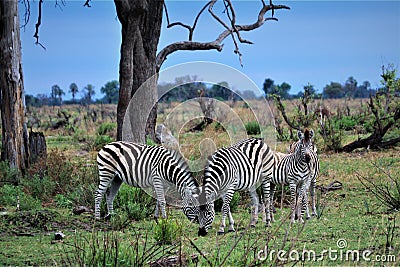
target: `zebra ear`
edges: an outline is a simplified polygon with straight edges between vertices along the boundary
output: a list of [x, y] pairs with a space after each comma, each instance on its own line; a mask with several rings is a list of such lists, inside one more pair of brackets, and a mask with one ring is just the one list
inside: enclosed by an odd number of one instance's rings
[[309, 132], [310, 142], [312, 140], [314, 136], [314, 132], [313, 129], [310, 129]]
[[303, 132], [299, 130], [298, 129], [298, 134], [297, 132], [299, 140], [303, 140], [304, 138]]

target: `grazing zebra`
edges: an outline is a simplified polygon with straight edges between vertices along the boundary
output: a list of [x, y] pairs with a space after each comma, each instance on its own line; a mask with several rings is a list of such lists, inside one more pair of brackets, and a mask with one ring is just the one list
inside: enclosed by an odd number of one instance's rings
[[[270, 203], [272, 203], [276, 184], [289, 184], [291, 196], [291, 210], [292, 208], [291, 222], [294, 222], [296, 214], [298, 216], [300, 221], [303, 222], [303, 213], [305, 209], [307, 212], [307, 218], [309, 218], [308, 207], [307, 191], [313, 179], [315, 179], [319, 169], [319, 162], [311, 141], [312, 136], [307, 128], [303, 134], [299, 134], [299, 141], [297, 145], [293, 146], [294, 152], [290, 154], [275, 153], [275, 156], [277, 161], [271, 182], [271, 199]], [[299, 206], [301, 201], [301, 207]]]
[[[203, 185], [199, 200], [200, 204], [199, 223], [199, 236], [205, 236], [210, 228], [215, 217], [214, 202], [217, 198], [222, 197], [223, 201], [222, 210], [222, 221], [218, 233], [221, 234], [225, 232], [225, 219], [228, 214], [230, 226], [228, 231], [235, 231], [234, 226], [234, 222], [229, 205], [234, 192], [248, 190], [251, 196], [253, 209], [252, 214], [251, 225], [255, 227], [258, 217], [258, 197], [256, 191], [257, 187], [262, 183], [265, 199], [269, 200], [269, 180], [271, 177], [274, 164], [274, 157], [270, 148], [260, 139], [250, 138], [239, 142], [229, 147], [219, 149], [209, 158], [207, 167], [204, 172]], [[269, 225], [269, 212], [267, 208], [267, 222]], [[269, 206], [269, 202], [267, 202], [267, 207]]]
[[[314, 132], [311, 128], [310, 130], [306, 129], [305, 129], [304, 133], [300, 131], [298, 131], [298, 135], [299, 139], [298, 141], [293, 143], [289, 146], [288, 151], [290, 153], [294, 153], [297, 147], [302, 141], [307, 133], [308, 131], [309, 137], [309, 143], [308, 143], [311, 149], [314, 153], [315, 154], [311, 162], [311, 175], [309, 187], [310, 194], [311, 198], [312, 209], [312, 213], [315, 217], [317, 213], [316, 210], [316, 204], [315, 195], [316, 183], [316, 179], [319, 173], [320, 165], [319, 159], [317, 153], [317, 148], [313, 142], [312, 141], [312, 140], [314, 136]], [[310, 218], [308, 204], [306, 201], [306, 214], [307, 218]]]
[[107, 217], [113, 213], [113, 200], [123, 181], [129, 185], [142, 188], [154, 188], [157, 201], [154, 217], [158, 219], [158, 208], [161, 208], [162, 217], [166, 218], [164, 185], [173, 185], [181, 195], [182, 199], [182, 208], [184, 213], [190, 221], [197, 221], [198, 212], [197, 196], [192, 193], [198, 191], [198, 185], [191, 173], [186, 162], [178, 152], [161, 146], [151, 146], [119, 141], [108, 144], [99, 151], [97, 157], [97, 161], [99, 172], [99, 185], [95, 195], [95, 218], [100, 219], [100, 204], [104, 194], [111, 182], [109, 193], [106, 198], [108, 213]]

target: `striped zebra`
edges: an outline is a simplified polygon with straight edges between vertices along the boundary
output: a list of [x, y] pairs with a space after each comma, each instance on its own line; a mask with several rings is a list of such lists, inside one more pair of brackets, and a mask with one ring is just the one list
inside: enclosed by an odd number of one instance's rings
[[[229, 205], [235, 191], [249, 191], [252, 201], [252, 216], [250, 225], [255, 227], [258, 217], [258, 196], [256, 192], [257, 187], [261, 184], [263, 188], [265, 200], [269, 201], [269, 179], [271, 178], [274, 164], [274, 157], [271, 149], [264, 143], [262, 139], [250, 138], [241, 141], [229, 147], [219, 149], [209, 158], [207, 167], [204, 172], [202, 190], [199, 201], [201, 203], [199, 217], [199, 236], [205, 236], [210, 228], [215, 218], [214, 201], [221, 196], [223, 200], [222, 211], [222, 221], [218, 233], [221, 234], [225, 232], [225, 222], [226, 216], [228, 216], [230, 225], [228, 231], [235, 231], [234, 226], [234, 222]], [[267, 208], [267, 222], [269, 225], [269, 212]], [[267, 207], [269, 206], [269, 202], [267, 202]]]
[[303, 222], [302, 218], [305, 210], [307, 213], [307, 218], [309, 218], [308, 205], [307, 190], [310, 186], [310, 183], [315, 180], [319, 170], [319, 163], [317, 155], [316, 155], [314, 146], [311, 141], [312, 135], [307, 128], [304, 133], [299, 134], [299, 142], [293, 146], [294, 152], [289, 154], [275, 153], [276, 164], [271, 182], [271, 199], [270, 203], [273, 203], [273, 198], [275, 191], [275, 185], [280, 184], [284, 185], [288, 184], [290, 189], [291, 199], [291, 207], [292, 213], [291, 218], [291, 222], [295, 221], [296, 215], [302, 223]]
[[[313, 159], [312, 157], [311, 164], [311, 175], [309, 187], [310, 194], [311, 198], [312, 212], [313, 216], [316, 216], [317, 212], [316, 211], [316, 201], [315, 197], [316, 183], [317, 176], [319, 175], [320, 165], [319, 159], [317, 153], [317, 148], [313, 142], [314, 132], [312, 129], [305, 129], [304, 132], [298, 131], [298, 136], [299, 140], [298, 141], [293, 143], [289, 146], [288, 151], [290, 153], [294, 153], [298, 145], [304, 140], [305, 136], [308, 132], [310, 142], [309, 143], [310, 149], [315, 153], [312, 153]], [[307, 218], [310, 218], [308, 203], [306, 202], [307, 206], [306, 207], [306, 214]]]
[[166, 219], [166, 205], [164, 187], [173, 185], [180, 194], [182, 198], [182, 209], [184, 213], [190, 221], [197, 221], [198, 209], [197, 196], [193, 193], [198, 190], [198, 184], [193, 177], [187, 164], [179, 152], [160, 146], [151, 146], [119, 141], [108, 144], [99, 151], [97, 157], [97, 161], [99, 173], [99, 185], [95, 195], [95, 218], [100, 219], [100, 204], [104, 194], [111, 183], [109, 191], [106, 198], [108, 213], [107, 217], [113, 214], [113, 201], [123, 181], [130, 186], [145, 188], [153, 188], [157, 201], [154, 217], [157, 219], [159, 215], [159, 208], [161, 208], [161, 216]]

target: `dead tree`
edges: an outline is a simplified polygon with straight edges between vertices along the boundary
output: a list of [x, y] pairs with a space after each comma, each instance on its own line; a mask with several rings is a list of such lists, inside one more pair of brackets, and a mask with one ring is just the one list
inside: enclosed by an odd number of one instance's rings
[[[235, 46], [234, 53], [238, 55], [240, 63], [242, 65], [242, 55], [239, 49], [239, 43], [252, 44], [252, 42], [242, 37], [242, 32], [249, 32], [262, 26], [266, 21], [273, 20], [278, 21], [274, 16], [275, 10], [290, 8], [284, 5], [274, 5], [271, 0], [267, 4], [264, 0], [260, 1], [260, 8], [253, 23], [247, 24], [236, 24], [237, 13], [231, 0], [221, 0], [224, 10], [224, 18], [220, 17], [214, 10], [217, 0], [207, 1], [194, 18], [193, 24], [189, 25], [178, 21], [174, 22], [170, 21], [168, 10], [163, 0], [154, 1], [142, 0], [115, 0], [117, 15], [122, 27], [122, 40], [120, 52], [119, 83], [120, 83], [119, 100], [117, 108], [117, 139], [121, 141], [125, 114], [130, 106], [129, 114], [133, 114], [130, 118], [130, 125], [134, 125], [131, 138], [136, 142], [144, 143], [147, 135], [154, 140], [154, 135], [157, 113], [157, 74], [168, 56], [177, 51], [211, 50], [222, 51], [223, 47], [223, 41], [230, 37]], [[203, 42], [192, 40], [201, 15], [208, 13], [218, 25], [222, 25], [223, 31], [214, 39]], [[182, 27], [188, 31], [188, 39], [171, 43], [157, 52], [161, 29], [162, 19], [164, 10], [167, 21], [167, 28], [176, 27]], [[35, 35], [39, 45], [38, 30], [41, 23], [41, 5], [43, 1], [39, 0], [39, 12]], [[134, 96], [138, 105], [129, 106], [130, 101]], [[85, 0], [84, 6], [90, 7], [91, 0]], [[147, 85], [145, 90], [139, 90], [143, 84]], [[271, 12], [271, 16], [266, 18], [267, 12]]]
[[[157, 102], [157, 79], [154, 75], [159, 71], [163, 63], [169, 55], [177, 51], [190, 50], [213, 50], [222, 51], [223, 47], [222, 42], [230, 36], [235, 46], [234, 53], [238, 55], [241, 63], [241, 54], [239, 48], [239, 43], [252, 43], [242, 37], [241, 32], [246, 31], [251, 31], [260, 27], [268, 20], [278, 20], [274, 17], [274, 11], [278, 9], [290, 9], [283, 5], [266, 4], [261, 0], [262, 5], [254, 23], [240, 25], [236, 24], [237, 13], [231, 1], [227, 0], [222, 1], [227, 19], [223, 19], [213, 11], [217, 0], [208, 1], [200, 10], [195, 17], [192, 26], [181, 22], [171, 22], [166, 6], [163, 1], [148, 1], [126, 0], [124, 1], [115, 1], [118, 15], [122, 25], [123, 38], [121, 48], [120, 75], [120, 94], [117, 113], [118, 125], [118, 139], [122, 139], [122, 129], [123, 119], [131, 97], [137, 92], [139, 87], [150, 77], [155, 77], [145, 92], [139, 92], [138, 99], [148, 109], [138, 108], [133, 109], [135, 116], [131, 116], [131, 125], [135, 125], [136, 132], [132, 141], [143, 142], [146, 134], [153, 138], [157, 112], [155, 103]], [[217, 23], [223, 26], [224, 30], [213, 40], [206, 42], [193, 41], [193, 34], [198, 24], [199, 18], [207, 11]], [[161, 18], [164, 9], [167, 21], [167, 28], [176, 27], [182, 27], [188, 31], [188, 40], [178, 41], [170, 44], [163, 48], [156, 54], [158, 41], [161, 29]], [[264, 17], [269, 10], [273, 13], [271, 17]], [[133, 55], [142, 55], [134, 59]]]
[[370, 96], [369, 106], [375, 118], [374, 130], [372, 134], [366, 138], [359, 139], [344, 146], [338, 151], [350, 152], [358, 148], [372, 148], [370, 149], [383, 148], [394, 145], [400, 141], [400, 136], [391, 139], [383, 142], [384, 135], [395, 125], [400, 121], [400, 102], [396, 107], [392, 115], [385, 114], [382, 116], [374, 103], [374, 97]]
[[2, 131], [2, 143], [1, 160], [7, 160], [11, 168], [15, 168], [23, 173], [25, 172], [29, 165], [29, 156], [28, 133], [25, 119], [24, 90], [23, 76], [21, 60], [20, 28], [18, 6], [18, 1], [0, 0], [0, 89], [1, 109]]

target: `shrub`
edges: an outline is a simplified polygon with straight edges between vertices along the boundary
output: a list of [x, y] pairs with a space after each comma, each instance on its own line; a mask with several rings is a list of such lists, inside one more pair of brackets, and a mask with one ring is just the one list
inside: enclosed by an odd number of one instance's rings
[[391, 169], [391, 163], [385, 164], [386, 168], [384, 168], [375, 163], [372, 163], [376, 170], [375, 176], [381, 177], [379, 181], [375, 178], [370, 176], [368, 177], [362, 175], [356, 171], [356, 175], [360, 182], [364, 185], [366, 189], [374, 195], [382, 204], [388, 208], [390, 212], [400, 211], [400, 177], [398, 169]]
[[154, 236], [155, 240], [161, 244], [171, 245], [179, 241], [179, 239], [182, 234], [182, 227], [178, 221], [173, 219], [167, 218], [165, 219], [159, 219], [157, 224], [154, 227]]
[[22, 179], [22, 184], [24, 188], [25, 191], [33, 197], [42, 201], [42, 202], [46, 202], [52, 199], [54, 194], [55, 194], [56, 188], [56, 181], [52, 180], [51, 181], [47, 175], [42, 178], [37, 175], [34, 175], [33, 177], [29, 179], [25, 178]]
[[259, 123], [256, 121], [252, 121], [247, 123], [246, 122], [245, 126], [247, 133], [247, 134], [252, 135], [257, 135], [261, 133], [261, 131]]
[[0, 161], [0, 185], [4, 183], [11, 183], [16, 185], [19, 183], [20, 179], [20, 174], [18, 170], [14, 168], [10, 168], [9, 165], [10, 164], [6, 161]]
[[114, 201], [114, 206], [119, 212], [123, 212], [127, 213], [128, 218], [132, 220], [142, 220], [152, 214], [155, 205], [155, 201], [152, 196], [148, 195], [145, 191], [140, 188], [133, 187], [123, 184], [120, 189]]
[[342, 130], [349, 131], [354, 130], [354, 127], [359, 124], [358, 120], [355, 118], [351, 116], [343, 116], [342, 118], [338, 118], [335, 122], [335, 127]]
[[72, 208], [73, 204], [72, 201], [63, 195], [61, 194], [57, 194], [54, 199], [58, 208]]
[[106, 145], [116, 140], [113, 139], [113, 138], [107, 135], [99, 135], [95, 137], [94, 144], [94, 150], [98, 151], [99, 150]]
[[1, 187], [0, 188], [0, 204], [6, 206], [10, 206], [17, 207], [18, 199], [19, 199], [20, 210], [33, 210], [40, 209], [41, 205], [40, 201], [25, 193], [22, 186], [15, 186], [6, 184]]
[[117, 124], [115, 123], [102, 123], [97, 130], [97, 134], [101, 136], [102, 135], [108, 135], [114, 131], [116, 130]]

